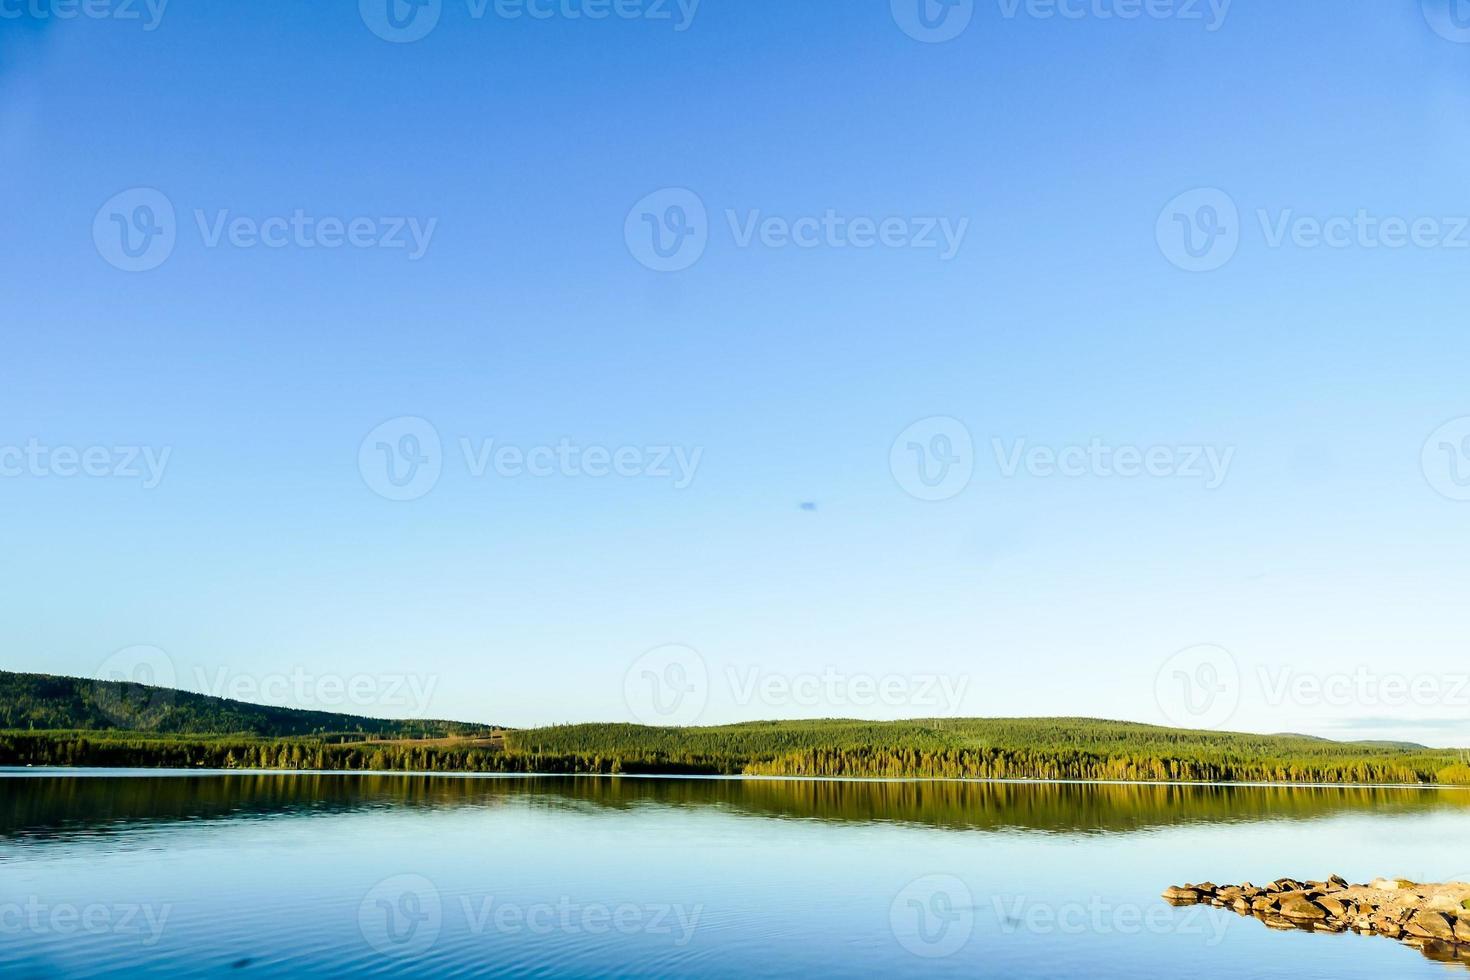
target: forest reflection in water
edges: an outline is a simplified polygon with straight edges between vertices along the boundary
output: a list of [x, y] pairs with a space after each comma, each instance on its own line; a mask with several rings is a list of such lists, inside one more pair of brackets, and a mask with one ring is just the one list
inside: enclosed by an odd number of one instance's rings
[[1377, 814], [1470, 810], [1470, 791], [1408, 787], [1274, 786], [1025, 782], [901, 781], [553, 776], [482, 776], [328, 773], [154, 773], [25, 771], [0, 774], [0, 840], [63, 838], [174, 822], [296, 817], [390, 808], [491, 808], [508, 803], [566, 809], [623, 809], [637, 807], [715, 808], [752, 816], [845, 823], [901, 823], [951, 830], [990, 831], [1017, 830], [1063, 833], [1121, 833], [1196, 823], [1306, 821], [1365, 811]]

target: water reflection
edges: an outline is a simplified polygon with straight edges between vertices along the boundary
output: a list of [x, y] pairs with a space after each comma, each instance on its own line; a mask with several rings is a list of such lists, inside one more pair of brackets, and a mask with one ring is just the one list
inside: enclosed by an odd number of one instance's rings
[[1119, 833], [1190, 824], [1317, 820], [1360, 811], [1379, 815], [1470, 811], [1470, 791], [1387, 787], [1292, 787], [921, 781], [856, 781], [549, 776], [544, 777], [318, 773], [257, 773], [152, 775], [92, 773], [83, 778], [58, 774], [0, 774], [0, 839], [44, 839], [123, 832], [143, 824], [339, 814], [381, 808], [490, 808], [512, 803], [561, 809], [626, 809], [643, 806], [713, 808], [760, 817], [844, 823], [900, 823], [952, 830], [994, 831], [1019, 830], [1061, 833]]
[[[505, 976], [883, 976], [935, 978], [1175, 975], [1197, 965], [1231, 976], [1440, 976], [1442, 969], [1384, 940], [1344, 935], [1277, 935], [1217, 908], [1174, 910], [1158, 897], [1163, 885], [1188, 880], [1236, 881], [1335, 872], [1363, 881], [1385, 872], [1434, 881], [1461, 871], [1453, 843], [1470, 831], [1470, 793], [1402, 788], [1087, 785], [1050, 783], [874, 782], [311, 773], [183, 773], [25, 770], [0, 776], [0, 976], [184, 977]], [[687, 943], [652, 929], [607, 932], [569, 926], [530, 930], [531, 909], [594, 910], [678, 910], [688, 912]], [[422, 954], [382, 946], [383, 900], [414, 922], [420, 910], [439, 909]], [[922, 944], [916, 908], [962, 914], [966, 925], [944, 957]], [[138, 908], [154, 914], [157, 931], [81, 930], [77, 915], [101, 910], [110, 923]]]

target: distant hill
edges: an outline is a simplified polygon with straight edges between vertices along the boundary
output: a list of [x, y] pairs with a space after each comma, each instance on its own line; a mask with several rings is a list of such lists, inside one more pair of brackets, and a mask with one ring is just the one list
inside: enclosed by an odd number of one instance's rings
[[149, 685], [40, 674], [0, 671], [0, 729], [127, 731], [163, 734], [246, 734], [270, 738], [333, 734], [354, 734], [396, 737], [441, 736], [488, 731], [491, 726], [433, 720], [417, 721], [387, 720], [347, 714], [261, 705]]
[[1278, 733], [1275, 737], [1287, 739], [1298, 739], [1322, 742], [1332, 744], [1362, 746], [1376, 748], [1416, 751], [1429, 751], [1428, 747], [1419, 743], [1404, 741], [1363, 739], [1365, 740], [1338, 741], [1316, 736], [1305, 735], [1297, 733]]

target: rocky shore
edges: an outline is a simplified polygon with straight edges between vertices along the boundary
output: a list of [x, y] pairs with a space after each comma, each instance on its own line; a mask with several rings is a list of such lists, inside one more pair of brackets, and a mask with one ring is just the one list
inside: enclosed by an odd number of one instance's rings
[[1351, 931], [1382, 936], [1416, 947], [1432, 959], [1470, 963], [1470, 883], [1423, 884], [1401, 879], [1378, 879], [1369, 884], [1352, 885], [1336, 874], [1323, 881], [1301, 881], [1284, 877], [1261, 887], [1250, 883], [1220, 886], [1210, 882], [1172, 886], [1163, 893], [1164, 899], [1178, 906], [1208, 904], [1257, 918], [1271, 928], [1331, 932]]

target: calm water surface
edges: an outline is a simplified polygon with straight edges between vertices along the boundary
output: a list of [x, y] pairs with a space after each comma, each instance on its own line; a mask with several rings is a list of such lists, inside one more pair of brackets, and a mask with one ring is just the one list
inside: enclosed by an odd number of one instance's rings
[[1218, 909], [1170, 909], [1157, 897], [1165, 885], [1188, 880], [1242, 881], [1339, 873], [1358, 881], [1389, 873], [1424, 880], [1470, 877], [1470, 793], [1417, 790], [673, 779], [26, 771], [0, 773], [0, 975], [8, 978], [172, 976], [733, 976], [1134, 977], [1195, 974], [1293, 978], [1468, 977], [1470, 972], [1374, 937], [1277, 933]]

